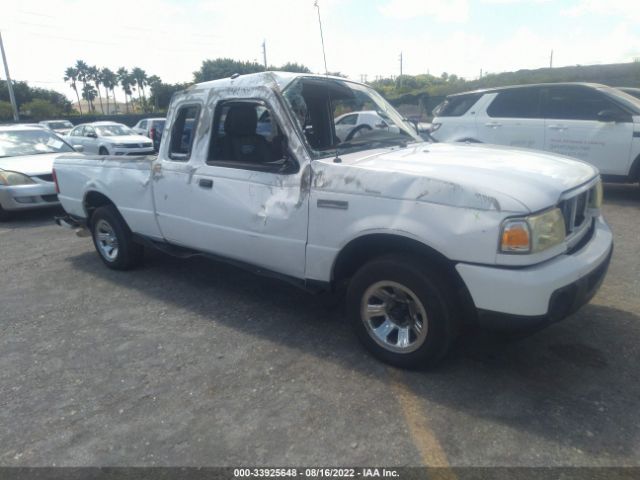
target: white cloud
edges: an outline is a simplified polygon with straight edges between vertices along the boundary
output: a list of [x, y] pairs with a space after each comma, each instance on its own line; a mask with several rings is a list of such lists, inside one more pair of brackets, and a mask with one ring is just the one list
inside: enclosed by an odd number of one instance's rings
[[621, 16], [624, 18], [635, 21], [640, 21], [640, 5], [638, 0], [579, 0], [576, 4], [561, 11], [564, 15], [577, 17], [585, 15], [608, 16]]
[[462, 22], [466, 22], [469, 16], [469, 4], [467, 0], [389, 0], [386, 4], [379, 7], [379, 11], [386, 16], [397, 19], [405, 19], [426, 16], [432, 16], [438, 21], [447, 23], [452, 22], [458, 23]]

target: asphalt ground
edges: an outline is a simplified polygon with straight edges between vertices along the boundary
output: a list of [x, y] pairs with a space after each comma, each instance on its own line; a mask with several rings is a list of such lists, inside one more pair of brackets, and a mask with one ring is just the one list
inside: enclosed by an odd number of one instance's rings
[[162, 466], [415, 465], [446, 466], [640, 466], [640, 187], [614, 184], [605, 188], [605, 216], [614, 230], [616, 246], [609, 274], [593, 302], [568, 319], [526, 338], [508, 339], [481, 331], [464, 337], [440, 366], [428, 372], [403, 372], [381, 364], [364, 352], [346, 323], [342, 309], [328, 306], [324, 300], [275, 280], [252, 275], [234, 267], [201, 259], [180, 260], [154, 252], [148, 253], [143, 267], [126, 273], [105, 269], [88, 238], [79, 238], [51, 223], [52, 211], [30, 213], [0, 225], [0, 462], [1, 466]]

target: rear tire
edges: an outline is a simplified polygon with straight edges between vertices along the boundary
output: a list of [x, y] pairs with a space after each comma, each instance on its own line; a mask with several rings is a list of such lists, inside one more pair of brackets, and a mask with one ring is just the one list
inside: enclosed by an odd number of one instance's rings
[[99, 155], [105, 156], [109, 155], [109, 151], [104, 147], [100, 147], [99, 150]]
[[94, 245], [100, 257], [107, 267], [117, 270], [128, 270], [140, 264], [143, 257], [143, 247], [133, 241], [131, 232], [115, 206], [110, 205], [97, 208], [91, 218], [91, 228]]
[[394, 366], [404, 368], [426, 368], [434, 365], [445, 356], [458, 331], [458, 317], [453, 299], [453, 290], [445, 275], [415, 257], [406, 255], [392, 254], [372, 260], [360, 268], [350, 282], [347, 294], [347, 308], [351, 323], [359, 339], [368, 350], [379, 359]]

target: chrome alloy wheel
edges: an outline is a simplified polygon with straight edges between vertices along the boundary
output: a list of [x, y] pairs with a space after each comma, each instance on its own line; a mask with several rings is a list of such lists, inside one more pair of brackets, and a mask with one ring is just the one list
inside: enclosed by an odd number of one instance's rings
[[425, 309], [417, 295], [404, 285], [391, 281], [380, 281], [371, 285], [364, 293], [361, 303], [361, 317], [371, 338], [382, 347], [390, 351], [401, 353], [410, 353], [421, 347], [426, 338], [428, 329], [428, 321]]
[[109, 262], [113, 262], [117, 259], [118, 253], [118, 241], [114, 229], [107, 221], [100, 219], [97, 223], [95, 227], [96, 244], [101, 255]]

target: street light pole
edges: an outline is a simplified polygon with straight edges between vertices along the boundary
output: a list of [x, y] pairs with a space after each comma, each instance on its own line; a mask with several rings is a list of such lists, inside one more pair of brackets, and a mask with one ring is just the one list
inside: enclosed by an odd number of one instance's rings
[[19, 116], [16, 102], [12, 84], [9, 72], [8, 65], [4, 48], [2, 38], [1, 31], [0, 33], [0, 49], [2, 56], [6, 77], [7, 85], [8, 90], [13, 111], [13, 117], [15, 122], [19, 122]]

